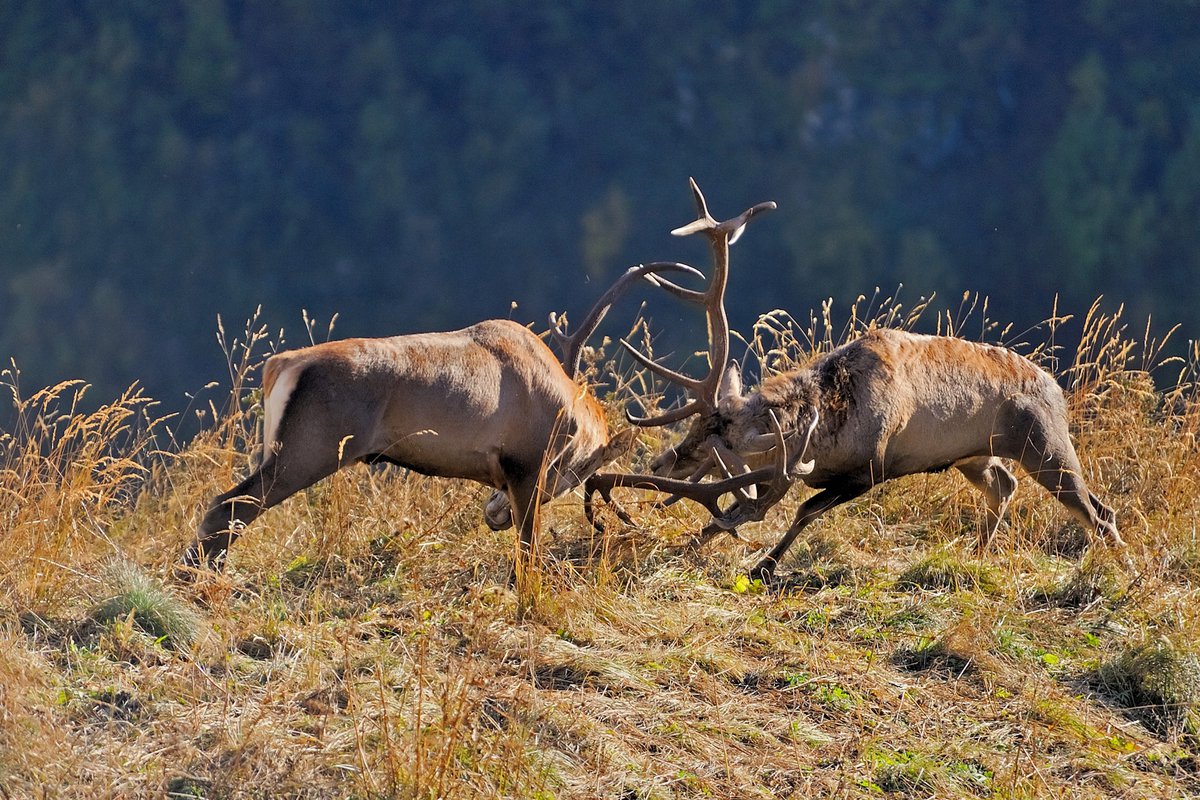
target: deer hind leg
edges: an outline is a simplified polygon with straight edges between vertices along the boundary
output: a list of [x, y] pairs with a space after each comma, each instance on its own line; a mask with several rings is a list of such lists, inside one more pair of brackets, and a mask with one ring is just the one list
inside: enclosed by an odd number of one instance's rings
[[513, 527], [513, 516], [510, 502], [506, 492], [496, 489], [489, 497], [483, 509], [484, 521], [492, 531], [501, 531]]
[[243, 529], [268, 509], [300, 490], [335, 472], [339, 465], [336, 460], [314, 465], [281, 464], [281, 459], [270, 456], [250, 475], [231, 489], [215, 498], [201, 522], [195, 539], [184, 554], [181, 562], [184, 567], [195, 567], [223, 568], [227, 550]]
[[1117, 529], [1114, 512], [1089, 491], [1083, 478], [1080, 461], [1070, 441], [1065, 415], [1041, 407], [1032, 409], [1017, 408], [1015, 431], [1028, 431], [1013, 456], [1032, 477], [1058, 500], [1083, 526], [1093, 540], [1098, 536], [1109, 539], [1113, 545], [1121, 547], [1125, 545]]
[[987, 527], [979, 541], [978, 547], [982, 549], [991, 542], [1001, 523], [1008, 505], [1015, 493], [1018, 485], [1016, 477], [997, 457], [979, 457], [958, 462], [954, 465], [970, 483], [984, 494], [987, 507]]

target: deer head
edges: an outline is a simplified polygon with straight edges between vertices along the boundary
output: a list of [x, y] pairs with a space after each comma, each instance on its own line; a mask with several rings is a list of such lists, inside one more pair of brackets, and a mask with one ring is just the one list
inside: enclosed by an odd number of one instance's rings
[[[652, 462], [652, 475], [624, 475], [596, 476], [587, 487], [604, 495], [616, 486], [636, 486], [670, 492], [668, 504], [684, 497], [701, 503], [713, 511], [716, 523], [727, 530], [747, 519], [760, 518], [766, 509], [784, 495], [796, 476], [812, 471], [813, 463], [802, 460], [816, 422], [815, 406], [799, 428], [785, 433], [774, 413], [749, 413], [736, 362], [727, 365], [730, 333], [724, 298], [728, 280], [729, 248], [740, 237], [750, 219], [777, 206], [773, 201], [757, 204], [728, 221], [718, 222], [709, 212], [704, 196], [694, 180], [689, 181], [697, 207], [697, 220], [671, 232], [679, 236], [702, 233], [708, 237], [713, 255], [713, 272], [704, 291], [687, 290], [657, 275], [648, 279], [679, 298], [705, 308], [709, 344], [709, 372], [697, 379], [663, 366], [622, 339], [622, 344], [643, 367], [685, 389], [691, 398], [676, 409], [655, 416], [639, 416], [626, 411], [629, 422], [641, 427], [658, 426], [696, 417], [682, 442], [658, 455]], [[733, 506], [723, 511], [716, 504], [719, 497], [730, 492], [738, 496]], [[714, 483], [700, 483], [711, 473], [724, 478]]]

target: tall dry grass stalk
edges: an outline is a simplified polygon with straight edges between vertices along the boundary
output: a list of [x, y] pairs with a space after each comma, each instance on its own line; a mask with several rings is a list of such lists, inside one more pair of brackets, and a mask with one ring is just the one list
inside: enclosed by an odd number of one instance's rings
[[146, 479], [157, 453], [153, 436], [164, 420], [154, 415], [154, 403], [134, 384], [116, 400], [93, 411], [80, 410], [89, 386], [80, 381], [67, 381], [23, 397], [15, 365], [0, 373], [0, 387], [11, 398], [13, 429], [0, 434], [0, 563], [7, 565], [0, 575], [0, 593], [18, 608], [62, 596], [64, 587], [77, 581], [95, 559], [119, 551], [109, 532], [122, 518]]

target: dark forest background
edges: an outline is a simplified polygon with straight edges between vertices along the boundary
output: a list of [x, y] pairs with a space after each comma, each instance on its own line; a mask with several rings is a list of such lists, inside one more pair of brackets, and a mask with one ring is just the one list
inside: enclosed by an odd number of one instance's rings
[[[66, 378], [85, 378], [105, 397], [138, 379], [170, 408], [225, 369], [214, 336], [218, 313], [234, 329], [261, 303], [271, 328], [288, 327], [290, 344], [304, 343], [300, 309], [323, 320], [340, 311], [336, 335], [380, 335], [457, 327], [491, 316], [543, 323], [548, 310], [582, 311], [617, 272], [637, 261], [671, 258], [709, 266], [702, 243], [670, 239], [667, 231], [693, 218], [686, 177], [696, 175], [718, 217], [770, 198], [781, 206], [737, 245], [729, 303], [735, 326], [745, 329], [757, 313], [781, 306], [802, 317], [831, 295], [838, 309], [879, 286], [913, 300], [936, 291], [949, 307], [968, 289], [991, 297], [991, 317], [1024, 325], [1047, 318], [1056, 292], [1064, 309], [1082, 314], [1098, 294], [1196, 337], [1200, 320], [1200, 5], [1194, 0], [831, 0], [685, 3], [666, 0], [499, 2], [74, 2], [0, 3], [0, 357], [15, 357], [27, 388]], [[664, 305], [663, 328], [695, 313]]]

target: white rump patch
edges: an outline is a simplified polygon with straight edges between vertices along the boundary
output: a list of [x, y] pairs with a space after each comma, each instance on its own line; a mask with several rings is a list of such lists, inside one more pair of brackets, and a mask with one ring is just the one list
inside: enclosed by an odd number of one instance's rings
[[264, 400], [264, 420], [263, 459], [268, 458], [275, 450], [279, 426], [288, 401], [294, 390], [303, 367], [302, 364], [285, 368], [278, 377], [273, 385], [269, 395]]

